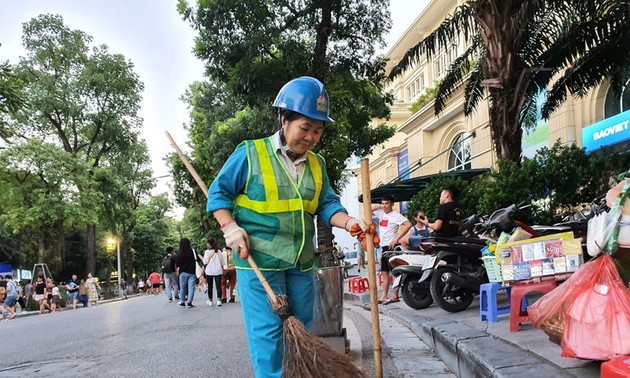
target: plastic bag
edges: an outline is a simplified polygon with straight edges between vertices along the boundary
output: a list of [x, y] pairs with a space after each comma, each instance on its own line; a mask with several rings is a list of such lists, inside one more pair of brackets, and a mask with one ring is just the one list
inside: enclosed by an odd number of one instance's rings
[[528, 315], [534, 327], [543, 329], [546, 333], [548, 328], [553, 327], [556, 333], [561, 332], [554, 335], [558, 342], [560, 341], [565, 316], [566, 308], [579, 293], [584, 282], [589, 280], [591, 276], [596, 275], [599, 268], [599, 261], [601, 258], [591, 260], [584, 264], [562, 284], [536, 301], [535, 303], [527, 308]]
[[610, 212], [599, 214], [589, 220], [587, 234], [587, 251], [592, 256], [597, 256], [603, 251], [614, 232], [622, 215], [622, 211], [620, 207], [613, 207]]
[[630, 294], [620, 277], [613, 260], [609, 255], [604, 255], [592, 262], [593, 268], [597, 267], [597, 271], [588, 276], [582, 275], [584, 279], [576, 286], [575, 295], [567, 306], [564, 321], [564, 328], [562, 340], [562, 357], [576, 357], [597, 360], [607, 360], [619, 355], [630, 355], [630, 298]]

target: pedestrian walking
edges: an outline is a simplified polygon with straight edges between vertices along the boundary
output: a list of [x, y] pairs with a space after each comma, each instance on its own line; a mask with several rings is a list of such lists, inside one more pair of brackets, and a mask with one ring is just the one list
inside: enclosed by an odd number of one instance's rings
[[150, 274], [148, 279], [146, 280], [151, 283], [151, 288], [149, 293], [155, 295], [159, 294], [160, 288], [160, 284], [161, 278], [160, 274], [154, 271]]
[[236, 276], [236, 270], [234, 266], [233, 259], [233, 252], [230, 248], [226, 246], [222, 251], [223, 263], [224, 263], [223, 270], [223, 274], [221, 282], [221, 300], [224, 304], [228, 302], [227, 296], [230, 296], [229, 302], [234, 304], [235, 300], [235, 289], [237, 281]]
[[179, 245], [179, 250], [176, 259], [176, 265], [179, 273], [180, 301], [178, 304], [183, 307], [187, 306], [190, 308], [194, 307], [193, 302], [195, 292], [196, 272], [196, 256], [191, 246], [191, 241], [187, 238], [181, 238]]
[[63, 309], [61, 306], [61, 295], [58, 286], [53, 283], [52, 290], [51, 309], [51, 313], [57, 312], [58, 311], [62, 311]]
[[173, 297], [173, 293], [175, 298], [175, 299], [179, 299], [179, 285], [177, 277], [175, 261], [175, 256], [173, 256], [173, 247], [166, 247], [166, 255], [162, 262], [162, 271], [164, 279], [165, 285], [165, 289], [169, 303], [172, 302]]
[[151, 280], [147, 277], [148, 278], [144, 281], [145, 283], [145, 291], [147, 295], [152, 294], [153, 292], [153, 284]]
[[45, 310], [50, 308], [48, 305], [46, 295], [46, 283], [43, 278], [43, 276], [37, 276], [36, 282], [34, 286], [34, 291], [33, 298], [39, 305], [39, 314], [43, 314]]
[[79, 286], [79, 300], [82, 304], [84, 308], [89, 306], [89, 290], [85, 280], [81, 278]]
[[121, 278], [120, 285], [120, 289], [119, 287], [120, 293], [120, 298], [122, 299], [126, 299], [128, 298], [127, 293], [127, 288], [128, 286], [126, 280], [122, 279]]
[[274, 115], [280, 130], [270, 137], [242, 142], [228, 159], [210, 187], [206, 211], [212, 213], [221, 225], [226, 244], [236, 251], [234, 262], [236, 268], [250, 358], [257, 377], [281, 377], [283, 356], [283, 323], [270, 305], [264, 288], [247, 261], [249, 253], [276, 294], [287, 295], [296, 318], [309, 328], [313, 319], [315, 250], [313, 241], [315, 231], [314, 218], [315, 214], [328, 226], [335, 226], [349, 230], [361, 221], [349, 216], [330, 185], [323, 159], [310, 150], [320, 140], [325, 124], [332, 121], [328, 115], [328, 96], [321, 81], [311, 77], [300, 77], [289, 82], [280, 91], [273, 104]]
[[145, 288], [145, 283], [143, 279], [141, 277], [138, 282], [138, 289], [140, 294], [142, 294], [144, 292]]
[[203, 261], [205, 267], [204, 272], [207, 285], [207, 290], [208, 298], [207, 302], [208, 306], [213, 306], [213, 286], [216, 286], [216, 305], [221, 307], [222, 303], [221, 297], [222, 293], [221, 284], [221, 280], [223, 273], [223, 257], [216, 238], [213, 237], [207, 240], [207, 248], [204, 254]]
[[88, 290], [88, 300], [89, 298], [88, 306], [97, 305], [100, 296], [99, 293], [100, 287], [98, 278], [94, 277], [89, 272], [87, 278], [85, 282], [87, 286]]
[[4, 278], [4, 280], [6, 283], [6, 291], [4, 300], [2, 304], [2, 311], [3, 319], [13, 319], [17, 316], [14, 308], [17, 302], [18, 292], [16, 284], [13, 280], [12, 275], [7, 274]]
[[72, 280], [68, 282], [66, 286], [66, 290], [68, 297], [69, 301], [72, 303], [73, 309], [76, 309], [78, 300], [79, 292], [79, 285], [80, 283], [78, 279], [77, 275], [72, 275]]

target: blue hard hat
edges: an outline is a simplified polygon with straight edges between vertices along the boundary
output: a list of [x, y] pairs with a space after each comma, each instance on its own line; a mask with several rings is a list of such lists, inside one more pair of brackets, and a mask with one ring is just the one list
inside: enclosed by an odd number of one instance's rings
[[307, 76], [303, 76], [292, 80], [285, 84], [279, 92], [272, 106], [276, 108], [293, 111], [314, 119], [321, 120], [325, 122], [334, 122], [329, 116], [329, 98], [323, 84], [315, 78]]

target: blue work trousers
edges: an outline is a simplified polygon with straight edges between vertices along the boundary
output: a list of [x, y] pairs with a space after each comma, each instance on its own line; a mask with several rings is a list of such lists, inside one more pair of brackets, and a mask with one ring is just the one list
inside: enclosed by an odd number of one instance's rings
[[[250, 357], [257, 378], [281, 378], [282, 374], [283, 348], [283, 325], [278, 315], [274, 313], [262, 284], [252, 270], [237, 269], [237, 279]], [[314, 275], [313, 270], [303, 272], [298, 268], [281, 271], [262, 271], [263, 274], [276, 294], [282, 294], [287, 295], [293, 314], [304, 324], [307, 329], [311, 326], [313, 318], [314, 294]]]

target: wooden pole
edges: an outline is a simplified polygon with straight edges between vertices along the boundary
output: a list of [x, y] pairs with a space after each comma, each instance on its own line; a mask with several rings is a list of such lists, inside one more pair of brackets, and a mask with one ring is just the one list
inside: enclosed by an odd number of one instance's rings
[[[382, 365], [380, 323], [378, 308], [378, 298], [376, 274], [376, 266], [374, 250], [374, 242], [371, 234], [366, 234], [366, 241], [367, 247], [365, 252], [368, 263], [368, 275], [370, 298], [370, 303], [372, 319], [373, 342], [375, 369], [375, 378], [383, 378], [383, 369]], [[372, 225], [372, 216], [370, 182], [369, 159], [365, 158], [361, 160], [361, 169], [362, 189], [364, 209], [364, 220], [367, 228]]]

